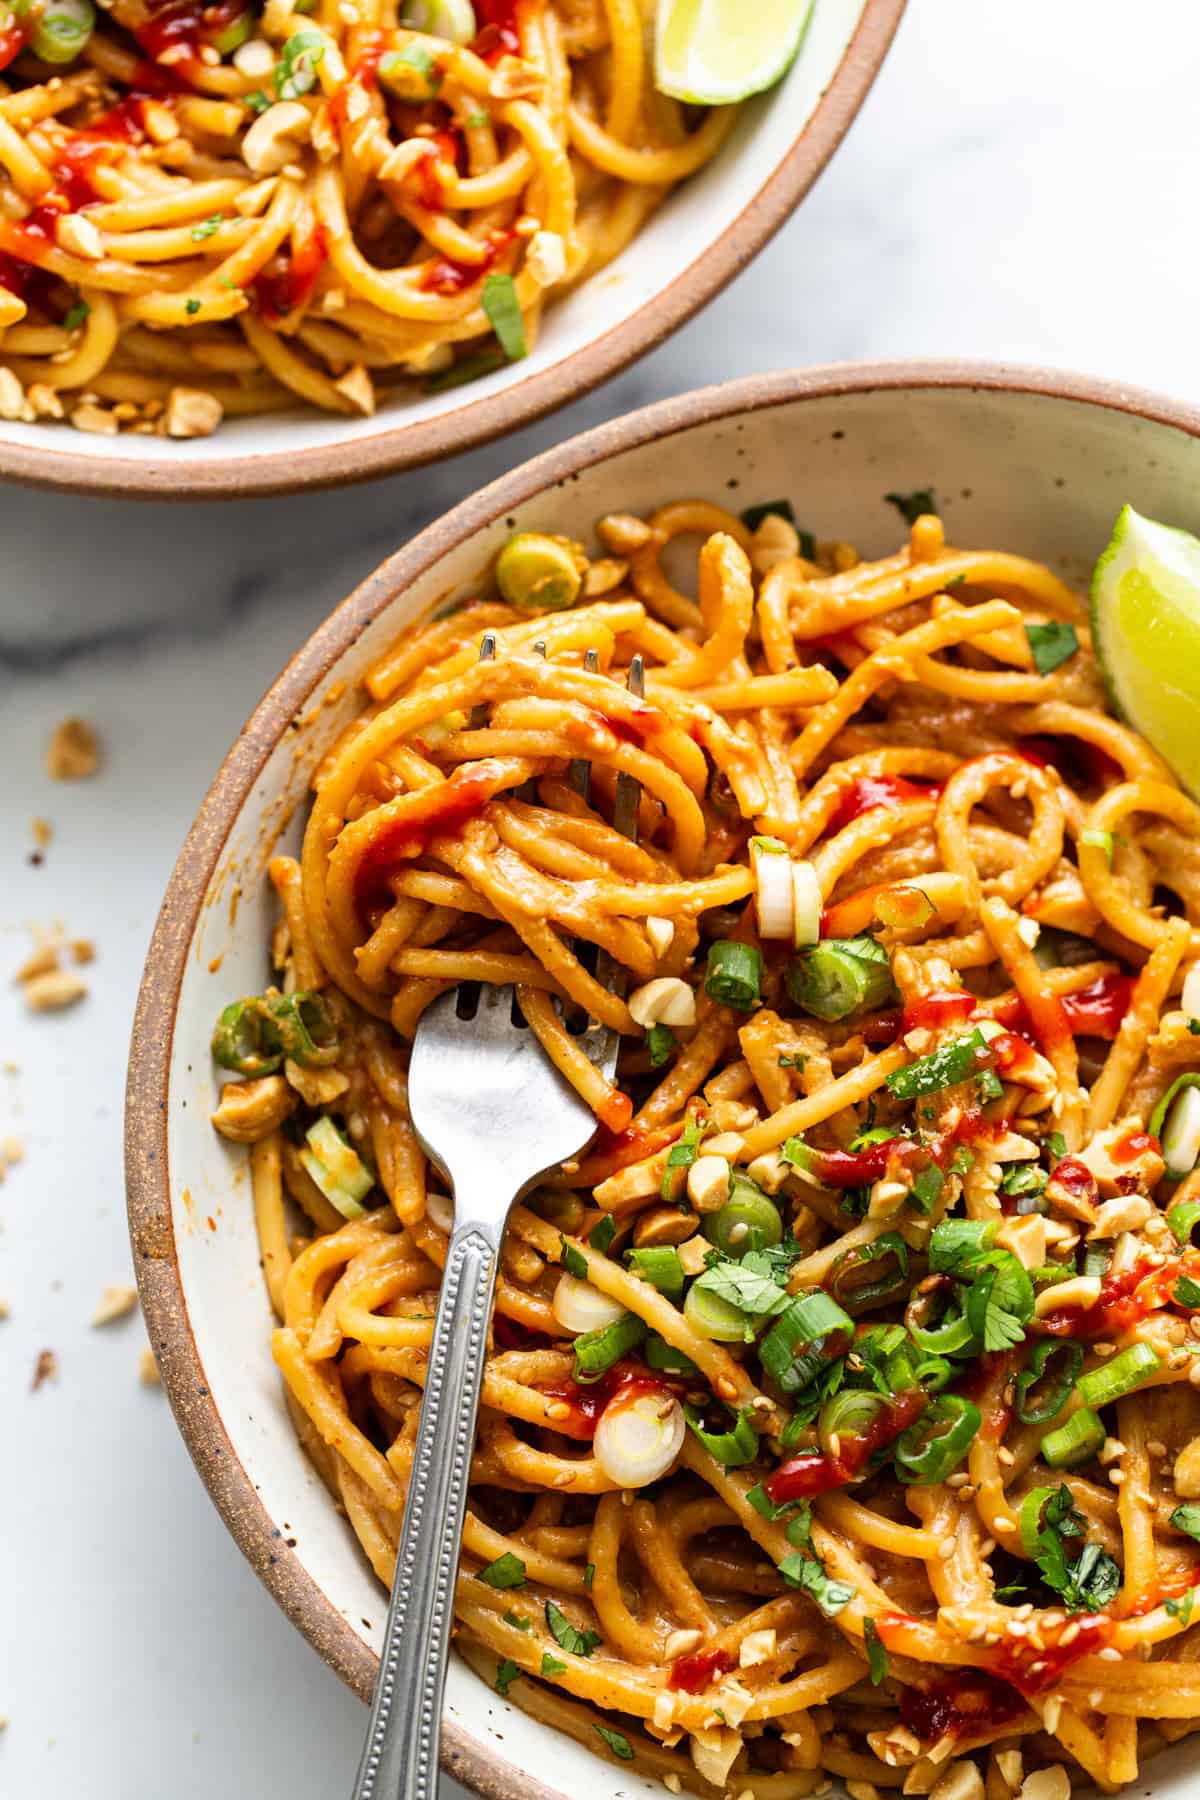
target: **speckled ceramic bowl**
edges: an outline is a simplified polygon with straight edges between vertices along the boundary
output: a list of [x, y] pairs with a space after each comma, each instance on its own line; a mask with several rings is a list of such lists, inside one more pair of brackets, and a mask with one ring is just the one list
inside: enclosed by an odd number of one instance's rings
[[[970, 365], [848, 366], [741, 381], [654, 406], [562, 445], [469, 499], [384, 563], [307, 642], [262, 702], [220, 770], [178, 861], [151, 946], [134, 1029], [127, 1117], [129, 1212], [142, 1303], [176, 1416], [203, 1480], [243, 1551], [281, 1605], [333, 1668], [364, 1697], [372, 1686], [385, 1601], [349, 1529], [297, 1445], [267, 1344], [272, 1322], [259, 1265], [244, 1153], [219, 1137], [207, 1122], [216, 1089], [207, 1049], [214, 1019], [229, 996], [262, 989], [273, 910], [263, 867], [275, 844], [299, 842], [307, 778], [322, 749], [357, 709], [357, 681], [404, 624], [435, 601], [470, 587], [513, 526], [585, 536], [607, 510], [647, 510], [673, 497], [699, 495], [737, 507], [788, 494], [806, 525], [877, 555], [895, 546], [902, 529], [884, 494], [934, 486], [950, 539], [966, 545], [1000, 545], [1046, 560], [1073, 579], [1083, 579], [1125, 499], [1167, 521], [1196, 528], [1200, 482], [1200, 413], [1145, 394], [1055, 373]], [[443, 1742], [445, 1766], [479, 1792], [503, 1800], [662, 1795], [657, 1784], [614, 1768], [510, 1706], [455, 1660], [450, 1671]]]
[[804, 197], [853, 120], [881, 66], [906, 0], [818, 0], [799, 53], [782, 83], [746, 106], [731, 138], [711, 164], [679, 188], [613, 264], [549, 311], [530, 356], [474, 384], [437, 395], [400, 394], [370, 419], [333, 416], [311, 409], [225, 422], [215, 436], [178, 442], [126, 435], [107, 439], [65, 428], [0, 422], [0, 478], [127, 497], [244, 497], [346, 483], [429, 462], [516, 429], [584, 393], [668, 337], [748, 264]]

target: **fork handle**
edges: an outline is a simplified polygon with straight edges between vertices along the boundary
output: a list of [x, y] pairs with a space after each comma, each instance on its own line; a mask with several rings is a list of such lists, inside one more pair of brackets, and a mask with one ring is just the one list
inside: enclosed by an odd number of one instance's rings
[[451, 1237], [441, 1288], [381, 1658], [366, 1741], [353, 1792], [353, 1800], [436, 1800], [440, 1730], [454, 1595], [498, 1256], [497, 1236], [475, 1220], [458, 1226]]

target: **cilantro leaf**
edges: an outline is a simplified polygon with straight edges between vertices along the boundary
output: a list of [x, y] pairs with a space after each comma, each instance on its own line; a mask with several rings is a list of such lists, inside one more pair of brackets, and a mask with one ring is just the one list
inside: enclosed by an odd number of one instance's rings
[[864, 1621], [864, 1637], [870, 1669], [870, 1677], [873, 1685], [878, 1686], [888, 1677], [889, 1667], [887, 1652], [880, 1638], [875, 1620], [868, 1616]]
[[523, 1561], [510, 1551], [505, 1553], [478, 1571], [477, 1578], [494, 1589], [500, 1590], [518, 1588], [524, 1585], [526, 1580], [526, 1567]]
[[510, 1658], [505, 1658], [498, 1666], [494, 1682], [495, 1689], [503, 1697], [507, 1697], [509, 1689], [514, 1680], [520, 1676], [522, 1672], [518, 1665]]
[[898, 511], [907, 524], [912, 525], [922, 515], [931, 514], [937, 517], [938, 511], [936, 498], [933, 488], [922, 490], [916, 490], [906, 495], [895, 491], [886, 493], [883, 498]]
[[547, 1652], [543, 1652], [541, 1667], [541, 1673], [543, 1677], [550, 1677], [564, 1673], [568, 1665]]
[[1200, 1505], [1184, 1503], [1177, 1507], [1171, 1515], [1169, 1522], [1172, 1527], [1200, 1541]]
[[786, 1558], [779, 1566], [779, 1573], [787, 1583], [808, 1593], [826, 1618], [835, 1618], [855, 1596], [856, 1590], [852, 1585], [828, 1577], [820, 1560], [808, 1552], [800, 1552]]
[[1074, 626], [1060, 622], [1026, 625], [1025, 633], [1039, 674], [1047, 675], [1076, 653], [1079, 647], [1078, 635]]
[[1190, 1623], [1195, 1599], [1195, 1589], [1191, 1588], [1179, 1599], [1169, 1597], [1165, 1599], [1164, 1605], [1168, 1615], [1178, 1620], [1181, 1626], [1185, 1627]]
[[789, 1295], [771, 1276], [752, 1266], [764, 1253], [751, 1252], [741, 1263], [728, 1259], [712, 1263], [694, 1284], [694, 1288], [708, 1293], [732, 1306], [750, 1318], [771, 1317], [783, 1311], [789, 1302]]
[[595, 1723], [594, 1728], [608, 1746], [618, 1758], [624, 1761], [632, 1761], [634, 1757], [634, 1752], [629, 1740], [621, 1733], [611, 1728]]
[[592, 1630], [580, 1632], [553, 1601], [546, 1601], [545, 1616], [548, 1627], [558, 1644], [570, 1654], [588, 1658], [594, 1649], [603, 1641], [599, 1633]]
[[561, 1258], [562, 1265], [570, 1275], [581, 1280], [586, 1280], [588, 1272], [587, 1259], [569, 1242], [565, 1236], [560, 1234]]
[[1172, 1296], [1174, 1301], [1181, 1306], [1189, 1308], [1200, 1308], [1200, 1284], [1187, 1276], [1181, 1276], [1177, 1282]]

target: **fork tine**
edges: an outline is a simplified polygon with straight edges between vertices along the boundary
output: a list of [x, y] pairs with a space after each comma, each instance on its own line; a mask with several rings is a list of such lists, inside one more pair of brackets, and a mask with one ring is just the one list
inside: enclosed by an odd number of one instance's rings
[[[622, 772], [617, 777], [613, 822], [614, 828], [635, 843], [638, 836], [641, 787], [636, 779]], [[619, 1035], [610, 1028], [598, 1027], [593, 1020], [589, 1028], [589, 1053], [593, 1061], [606, 1068], [609, 1075], [614, 1071], [619, 1049]], [[609, 992], [623, 997], [628, 984], [625, 969], [608, 951], [601, 949], [596, 958], [595, 977]], [[638, 653], [631, 661], [626, 685], [629, 692], [640, 699], [644, 692], [644, 658]]]
[[[568, 781], [572, 788], [586, 801], [589, 797], [591, 774], [591, 764], [587, 758], [574, 758], [570, 763], [568, 769]], [[589, 648], [584, 657], [584, 670], [590, 673], [598, 673], [599, 663], [598, 651]]]

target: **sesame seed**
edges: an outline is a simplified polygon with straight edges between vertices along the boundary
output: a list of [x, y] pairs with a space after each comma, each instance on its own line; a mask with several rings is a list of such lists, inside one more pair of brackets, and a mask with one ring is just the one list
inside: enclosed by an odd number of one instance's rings
[[1118, 1663], [1121, 1659], [1121, 1652], [1113, 1646], [1108, 1646], [1101, 1649], [1098, 1653], [1099, 1659]]

